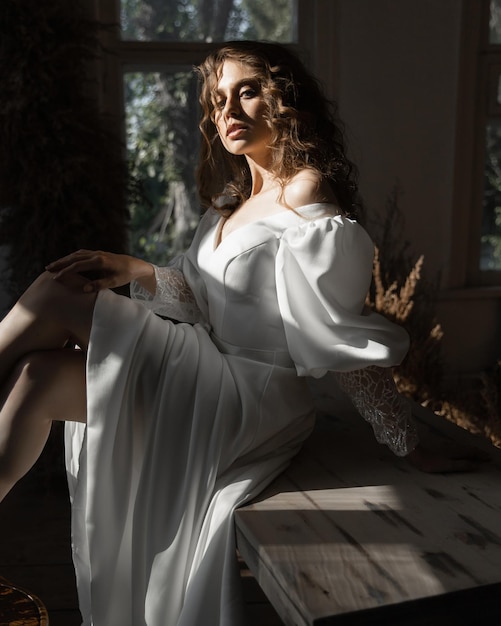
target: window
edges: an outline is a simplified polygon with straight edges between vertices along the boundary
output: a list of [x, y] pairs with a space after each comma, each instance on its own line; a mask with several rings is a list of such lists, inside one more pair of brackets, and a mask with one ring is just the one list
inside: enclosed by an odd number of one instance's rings
[[484, 54], [484, 74], [485, 78], [484, 91], [487, 90], [483, 120], [485, 153], [483, 167], [483, 196], [480, 241], [479, 268], [483, 272], [501, 274], [501, 0], [491, 0], [489, 4], [489, 17], [486, 50]]
[[237, 39], [247, 39], [270, 40], [287, 43], [296, 41], [296, 17], [297, 13], [294, 0], [216, 0], [121, 0], [121, 22], [122, 38], [126, 40], [165, 41], [218, 42]]
[[454, 207], [453, 234], [453, 254], [450, 273], [450, 286], [457, 287], [501, 286], [501, 0], [465, 0], [463, 6], [463, 30], [461, 67], [459, 75], [456, 192]]
[[121, 25], [113, 31], [104, 31], [103, 46], [112, 54], [106, 55], [102, 72], [103, 108], [124, 121], [120, 131], [127, 149], [127, 158], [134, 183], [128, 194], [131, 219], [131, 253], [157, 263], [163, 263], [188, 245], [199, 217], [199, 209], [194, 175], [198, 153], [198, 120], [197, 83], [192, 70], [193, 66], [201, 62], [215, 42], [236, 39], [261, 39], [296, 45], [302, 41], [302, 51], [314, 40], [318, 49], [318, 40], [315, 23], [325, 22], [331, 12], [328, 0], [263, 0], [100, 0], [98, 4], [100, 22]]
[[171, 68], [161, 71], [125, 71], [123, 77], [124, 83], [127, 159], [134, 186], [129, 195], [131, 253], [160, 265], [174, 255], [186, 249], [198, 222], [199, 215], [194, 173], [200, 138], [196, 132], [198, 115], [196, 78], [190, 68], [181, 68]]

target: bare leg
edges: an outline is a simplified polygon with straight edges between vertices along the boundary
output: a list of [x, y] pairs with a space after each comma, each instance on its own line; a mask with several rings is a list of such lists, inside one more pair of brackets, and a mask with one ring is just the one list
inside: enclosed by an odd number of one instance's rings
[[85, 350], [88, 343], [96, 294], [87, 294], [82, 291], [82, 283], [78, 276], [73, 277], [70, 284], [63, 285], [53, 279], [53, 275], [45, 271], [27, 290], [0, 324], [0, 382], [5, 381], [15, 364], [26, 354], [35, 351], [61, 348], [68, 339], [73, 339]]
[[75, 341], [85, 350], [88, 344], [96, 295], [82, 292], [83, 282], [78, 276], [71, 277], [64, 285], [54, 280], [52, 274], [45, 272], [27, 290], [0, 324], [0, 500], [4, 497], [13, 485], [29, 470], [40, 454], [49, 434], [52, 420], [70, 419], [85, 422], [85, 358], [83, 353], [60, 349], [70, 339]]
[[84, 422], [86, 418], [85, 353], [66, 349], [31, 353], [19, 361], [0, 393], [0, 502], [13, 486], [33, 465], [38, 458], [47, 440], [53, 420], [71, 420]]

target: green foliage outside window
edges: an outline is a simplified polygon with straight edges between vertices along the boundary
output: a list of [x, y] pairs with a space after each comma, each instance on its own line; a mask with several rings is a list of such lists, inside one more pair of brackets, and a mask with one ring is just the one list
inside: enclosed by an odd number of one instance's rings
[[486, 158], [484, 170], [484, 196], [482, 226], [480, 269], [485, 270], [501, 270], [501, 123], [489, 123], [486, 134]]
[[131, 249], [134, 254], [160, 264], [187, 247], [198, 221], [199, 214], [194, 175], [198, 150], [198, 114], [196, 102], [196, 80], [192, 71], [171, 73], [138, 73], [126, 75], [127, 138], [129, 170], [139, 192], [129, 196], [129, 208], [131, 219]]
[[121, 18], [123, 38], [135, 40], [179, 41], [193, 41], [214, 42], [235, 39], [263, 39], [290, 43], [294, 38], [295, 0], [122, 0]]

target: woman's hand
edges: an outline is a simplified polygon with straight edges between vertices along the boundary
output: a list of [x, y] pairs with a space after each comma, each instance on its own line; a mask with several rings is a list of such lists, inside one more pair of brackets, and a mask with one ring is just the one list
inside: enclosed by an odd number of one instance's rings
[[80, 250], [47, 265], [46, 270], [54, 274], [54, 279], [63, 283], [74, 284], [75, 274], [83, 279], [83, 291], [89, 293], [108, 288], [120, 287], [134, 280], [139, 280], [142, 285], [154, 293], [155, 287], [154, 269], [152, 265], [142, 260], [127, 255], [98, 251]]
[[406, 457], [409, 462], [415, 467], [424, 472], [431, 473], [447, 473], [475, 471], [480, 464], [489, 460], [490, 456], [477, 448], [456, 445], [445, 448], [437, 449], [428, 448], [419, 443]]

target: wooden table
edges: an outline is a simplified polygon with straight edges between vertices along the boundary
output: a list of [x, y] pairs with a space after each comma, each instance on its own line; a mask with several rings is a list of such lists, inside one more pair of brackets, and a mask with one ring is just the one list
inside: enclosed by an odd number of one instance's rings
[[369, 426], [350, 408], [338, 411], [335, 417], [321, 419], [314, 433], [286, 473], [277, 480], [255, 501], [236, 512], [237, 543], [241, 554], [285, 624], [289, 626], [321, 625], [364, 626], [380, 625], [501, 626], [501, 451], [420, 407], [415, 407], [421, 433], [437, 442], [454, 440], [474, 444], [488, 452], [492, 460], [475, 472], [443, 475], [422, 473], [375, 442]]

